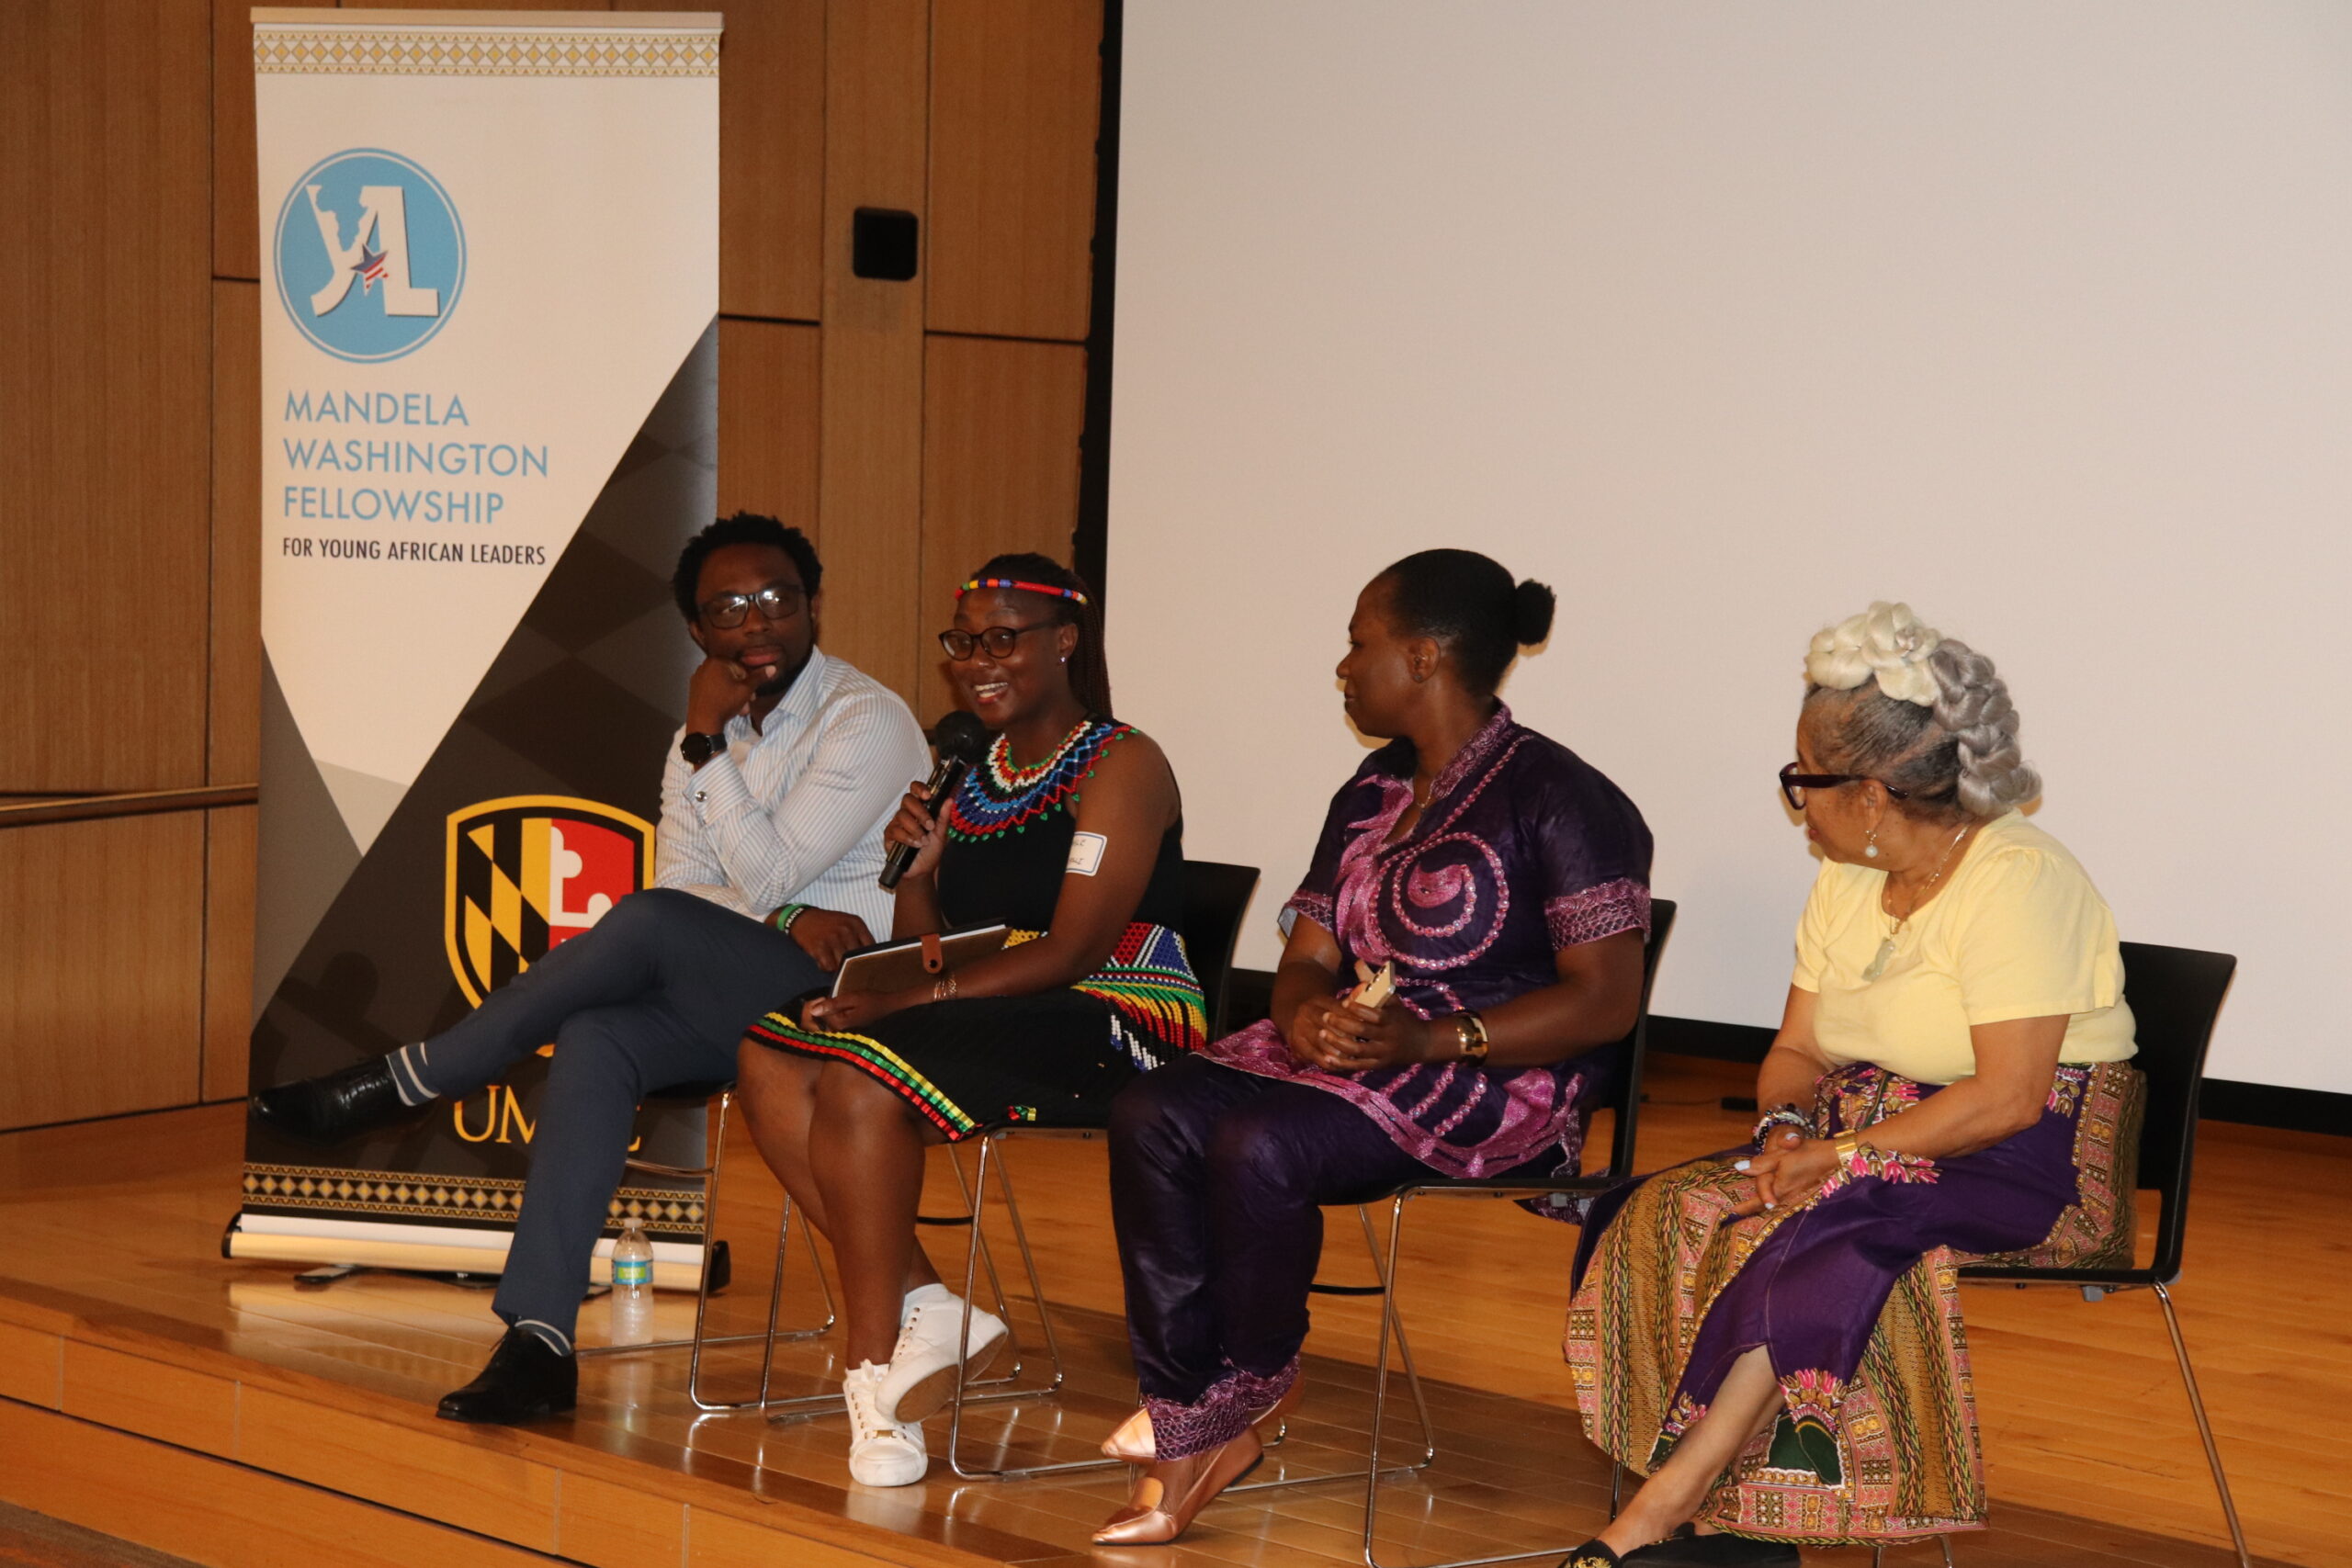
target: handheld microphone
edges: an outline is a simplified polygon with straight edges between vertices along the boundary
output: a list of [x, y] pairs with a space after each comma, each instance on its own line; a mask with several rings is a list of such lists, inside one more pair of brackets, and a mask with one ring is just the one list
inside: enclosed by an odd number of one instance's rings
[[[925, 789], [931, 815], [934, 819], [971, 766], [980, 760], [989, 739], [983, 724], [970, 713], [956, 710], [943, 716], [929, 736], [938, 755]], [[880, 887], [894, 891], [918, 852], [914, 846], [892, 842], [878, 879]]]

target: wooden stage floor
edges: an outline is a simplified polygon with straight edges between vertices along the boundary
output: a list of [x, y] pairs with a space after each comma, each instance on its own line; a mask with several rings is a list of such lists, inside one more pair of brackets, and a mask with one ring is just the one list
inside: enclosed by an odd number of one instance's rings
[[[221, 1260], [217, 1241], [235, 1201], [242, 1110], [224, 1105], [0, 1136], [0, 1499], [204, 1562], [726, 1564], [1252, 1564], [1309, 1568], [1358, 1561], [1361, 1483], [1308, 1484], [1222, 1500], [1177, 1547], [1092, 1551], [1085, 1538], [1125, 1493], [1122, 1471], [1014, 1483], [957, 1482], [938, 1461], [945, 1422], [933, 1422], [933, 1475], [917, 1487], [873, 1491], [847, 1483], [839, 1418], [778, 1426], [751, 1414], [694, 1417], [676, 1352], [590, 1360], [576, 1418], [511, 1431], [460, 1427], [431, 1417], [435, 1397], [471, 1376], [497, 1333], [482, 1292], [380, 1273], [297, 1291], [290, 1267]], [[2177, 1297], [2254, 1549], [2266, 1561], [2312, 1565], [2352, 1562], [2352, 1246], [2335, 1200], [2352, 1176], [2352, 1141], [2205, 1124], [2188, 1273]], [[1954, 1545], [1967, 1568], [2218, 1568], [2232, 1558], [2154, 1303], [2130, 1295], [2089, 1305], [2070, 1292], [1977, 1289], [1966, 1297], [1995, 1506], [1992, 1527]], [[1427, 1201], [1413, 1216], [1402, 1302], [1439, 1427], [1437, 1466], [1383, 1493], [1385, 1564], [1573, 1545], [1605, 1518], [1608, 1469], [1578, 1432], [1557, 1347], [1571, 1231], [1497, 1202]], [[1035, 1140], [1009, 1151], [1071, 1370], [1058, 1402], [989, 1407], [967, 1432], [968, 1453], [1083, 1458], [1130, 1404], [1099, 1145]], [[1376, 1305], [1318, 1297], [1306, 1403], [1263, 1476], [1342, 1468], [1363, 1450]], [[1745, 1071], [1667, 1056], [1654, 1063], [1642, 1161], [1650, 1167], [1736, 1141], [1747, 1122], [1714, 1103], [1744, 1089]], [[734, 1240], [743, 1283], [723, 1299], [728, 1326], [753, 1325], [776, 1193], [754, 1160], [730, 1158], [718, 1230]], [[823, 1388], [837, 1338], [784, 1348], [780, 1394]], [[1361, 1283], [1369, 1270], [1352, 1214], [1333, 1213], [1324, 1277]], [[786, 1319], [814, 1311], [804, 1250]], [[1888, 1552], [1895, 1566], [1941, 1561], [1932, 1546]], [[691, 1300], [663, 1299], [664, 1328], [690, 1321]], [[1808, 1552], [1819, 1563], [1867, 1563], [1867, 1551]], [[597, 1338], [604, 1308], [589, 1304], [582, 1339]], [[741, 1386], [742, 1361], [720, 1362], [720, 1382]]]

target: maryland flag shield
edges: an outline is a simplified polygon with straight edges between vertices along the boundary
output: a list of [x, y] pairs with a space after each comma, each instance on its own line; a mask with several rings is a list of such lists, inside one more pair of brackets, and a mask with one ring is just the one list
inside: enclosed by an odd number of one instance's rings
[[622, 897], [649, 885], [654, 867], [655, 829], [637, 816], [597, 802], [555, 795], [526, 795], [482, 801], [447, 817], [446, 926], [447, 954], [460, 987], [474, 1005], [563, 942], [588, 930]]

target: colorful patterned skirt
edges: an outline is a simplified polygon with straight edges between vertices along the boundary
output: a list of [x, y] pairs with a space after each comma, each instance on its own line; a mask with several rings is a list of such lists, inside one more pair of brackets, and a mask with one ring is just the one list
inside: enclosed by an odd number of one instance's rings
[[[1936, 1160], [1870, 1152], [1868, 1175], [1835, 1171], [1810, 1201], [1763, 1215], [1729, 1218], [1755, 1190], [1729, 1163], [1747, 1150], [1709, 1156], [1610, 1191], [1592, 1207], [1579, 1251], [1565, 1347], [1588, 1437], [1619, 1461], [1646, 1476], [1703, 1415], [1733, 1361], [1758, 1346], [1767, 1348], [1786, 1403], [1776, 1422], [1743, 1453], [1702, 1506], [1698, 1519], [1735, 1534], [1814, 1545], [1873, 1544], [1982, 1527], [1986, 1502], [1957, 1278], [1959, 1264], [1986, 1257], [2049, 1266], [2086, 1266], [2130, 1257], [2142, 1079], [2126, 1063], [2058, 1068], [2042, 1117], [2033, 1127], [1973, 1154]], [[1939, 1091], [1867, 1063], [1824, 1077], [1812, 1119], [1816, 1137], [1868, 1127]]]
[[[784, 1012], [768, 1013], [750, 1025], [746, 1036], [772, 1048], [854, 1066], [898, 1094], [952, 1143], [989, 1126], [1017, 1123], [1070, 1127], [1103, 1127], [1114, 1095], [1139, 1074], [1201, 1045], [1206, 1028], [1202, 995], [1179, 937], [1159, 926], [1131, 924], [1105, 967], [1074, 987], [1026, 996], [956, 998], [901, 1010], [858, 1032], [809, 1030]], [[1014, 932], [1011, 942], [1035, 940], [1036, 932]]]

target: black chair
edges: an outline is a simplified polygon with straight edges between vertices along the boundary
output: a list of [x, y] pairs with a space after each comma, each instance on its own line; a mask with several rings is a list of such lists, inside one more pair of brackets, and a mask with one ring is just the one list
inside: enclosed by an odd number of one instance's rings
[[[1362, 1546], [1368, 1568], [1381, 1568], [1374, 1551], [1382, 1476], [1424, 1470], [1437, 1457], [1433, 1428], [1396, 1305], [1396, 1287], [1407, 1202], [1424, 1196], [1502, 1198], [1565, 1210], [1578, 1197], [1600, 1191], [1633, 1171], [1650, 998], [1662, 950], [1674, 922], [1677, 906], [1672, 900], [1654, 899], [1636, 1019], [1623, 1043], [1627, 1056], [1623, 1073], [1599, 1108], [1614, 1112], [1609, 1165], [1599, 1172], [1545, 1178], [1431, 1179], [1412, 1181], [1384, 1196], [1391, 1204], [1385, 1259], [1366, 1205], [1358, 1211], [1373, 1257], [1376, 1282], [1364, 1286], [1317, 1283], [1309, 1288], [1321, 1295], [1381, 1296], [1383, 1310], [1367, 1468], [1328, 1475], [1287, 1477], [1256, 1485], [1270, 1487], [1359, 1477], [1365, 1482], [1366, 1498]], [[1393, 1337], [1422, 1431], [1422, 1450], [1418, 1459], [1385, 1467], [1380, 1455], [1389, 1372], [1387, 1348]], [[1468, 1568], [1468, 1564], [1562, 1554], [1573, 1542], [1556, 1548], [1441, 1565], [1436, 1568]]]
[[[1109, 1467], [1122, 1461], [1099, 1459], [1025, 1466], [967, 1467], [961, 1450], [964, 1409], [969, 1403], [1051, 1397], [1065, 1382], [1064, 1363], [1013, 1190], [997, 1145], [1012, 1138], [1054, 1137], [1091, 1141], [1103, 1136], [1103, 1128], [1007, 1123], [984, 1129], [978, 1136], [977, 1172], [967, 1183], [959, 1158], [954, 1165], [967, 1201], [967, 1213], [923, 1222], [969, 1227], [963, 1290], [966, 1310], [959, 1342], [969, 1344], [971, 1303], [978, 1269], [986, 1267], [994, 1284], [994, 1266], [988, 1261], [981, 1220], [993, 1169], [1051, 1359], [1051, 1380], [1035, 1386], [1021, 1387], [1019, 1361], [996, 1382], [1011, 1384], [973, 1395], [960, 1370], [952, 1402], [946, 1457], [952, 1472], [963, 1479], [1012, 1479]], [[1233, 953], [1247, 908], [1260, 877], [1258, 868], [1189, 860], [1184, 863], [1185, 908], [1182, 935], [1194, 973], [1203, 987], [1209, 1036], [1220, 1034]]]
[[1204, 989], [1208, 1037], [1215, 1041], [1228, 1032], [1227, 1018], [1231, 964], [1247, 907], [1261, 876], [1258, 868], [1188, 859], [1184, 863], [1185, 908], [1182, 931], [1188, 953]]
[[2160, 1304], [2239, 1562], [2252, 1568], [2246, 1543], [2168, 1288], [2181, 1277], [2199, 1091], [2211, 1030], [2237, 963], [2233, 955], [2126, 942], [2120, 944], [2127, 998], [2136, 1020], [2138, 1052], [2133, 1063], [2146, 1077], [2144, 1117], [2139, 1145], [2139, 1186], [2157, 1191], [2161, 1203], [2154, 1258], [2148, 1267], [2039, 1268], [1996, 1263], [1968, 1265], [1960, 1271], [1964, 1284], [2075, 1285], [2089, 1302], [2119, 1291], [2150, 1288]]

